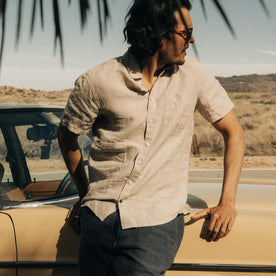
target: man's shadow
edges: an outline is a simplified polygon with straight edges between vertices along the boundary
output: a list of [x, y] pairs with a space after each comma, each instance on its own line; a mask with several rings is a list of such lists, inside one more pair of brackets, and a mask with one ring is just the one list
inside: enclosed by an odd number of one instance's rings
[[[78, 257], [79, 237], [67, 222], [65, 222], [62, 228], [61, 227], [59, 238], [56, 246], [57, 248], [56, 260], [57, 264], [53, 269], [52, 276], [73, 276], [78, 275]], [[195, 195], [189, 194], [188, 197], [187, 203], [191, 208], [202, 209], [208, 208], [207, 203], [203, 200]], [[206, 218], [201, 231], [200, 238], [208, 240], [207, 233], [209, 222]], [[187, 221], [186, 225], [188, 225], [196, 222]]]
[[78, 275], [78, 255], [79, 239], [79, 235], [75, 233], [69, 224], [66, 221], [61, 229], [59, 239], [56, 246], [57, 250], [56, 258], [57, 266], [53, 268], [52, 276], [74, 276]]
[[[202, 199], [194, 195], [190, 194], [188, 195], [187, 204], [192, 208], [200, 209], [204, 209], [208, 208], [208, 206], [206, 202]], [[209, 227], [210, 219], [205, 217], [200, 234], [200, 238], [205, 240], [209, 242], [208, 227]], [[198, 221], [194, 221], [190, 220], [185, 225], [187, 226], [197, 222]]]

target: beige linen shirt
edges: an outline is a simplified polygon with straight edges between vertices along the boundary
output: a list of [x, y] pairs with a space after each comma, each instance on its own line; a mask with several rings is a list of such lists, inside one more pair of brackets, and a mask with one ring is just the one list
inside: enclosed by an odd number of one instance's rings
[[110, 60], [88, 71], [78, 78], [69, 99], [63, 115], [62, 124], [75, 134], [86, 134], [92, 129], [93, 139], [89, 155], [89, 189], [83, 200], [83, 206], [88, 206], [102, 221], [118, 208], [123, 228], [150, 226], [166, 223], [181, 213], [185, 213], [185, 206], [188, 190], [188, 165], [194, 122], [194, 112], [196, 108], [210, 122], [214, 122], [222, 118], [233, 108], [233, 104], [220, 84], [197, 59], [186, 57], [183, 66], [173, 65], [164, 69], [149, 92], [142, 87], [142, 73], [135, 57], [128, 51], [124, 56]]

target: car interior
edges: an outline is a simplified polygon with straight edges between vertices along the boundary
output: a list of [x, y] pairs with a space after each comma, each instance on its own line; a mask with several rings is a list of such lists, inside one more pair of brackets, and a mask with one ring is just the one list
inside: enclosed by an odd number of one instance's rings
[[59, 123], [61, 112], [35, 112], [19, 112], [12, 114], [1, 114], [0, 123], [1, 130], [0, 135], [0, 199], [8, 201], [26, 201], [53, 198], [77, 193], [76, 188], [70, 177], [65, 166], [59, 147], [57, 139], [57, 127]]

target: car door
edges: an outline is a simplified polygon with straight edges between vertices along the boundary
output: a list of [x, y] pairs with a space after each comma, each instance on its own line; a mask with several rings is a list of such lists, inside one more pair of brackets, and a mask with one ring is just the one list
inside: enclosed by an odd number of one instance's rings
[[[77, 261], [79, 236], [75, 233], [65, 221], [65, 219], [68, 209], [52, 205], [46, 205], [42, 204], [39, 206], [33, 206], [13, 209], [5, 211], [7, 218], [11, 217], [13, 221], [16, 236], [17, 254], [16, 267], [17, 265], [17, 276], [34, 275], [46, 276], [69, 275], [77, 275]], [[6, 276], [8, 274], [1, 274]]]
[[15, 276], [16, 274], [16, 269], [14, 265], [16, 260], [17, 255], [15, 239], [14, 230], [13, 224], [10, 216], [4, 212], [0, 212], [0, 276]]
[[[0, 184], [0, 207], [1, 211], [0, 230], [0, 272], [0, 276], [18, 275], [53, 275], [77, 275], [77, 261], [78, 237], [64, 221], [69, 209], [77, 199], [76, 189], [68, 189], [69, 182], [65, 182], [66, 186], [57, 194], [57, 189], [67, 172], [59, 150], [55, 133], [56, 128], [48, 117], [57, 118], [53, 114], [45, 111], [20, 110], [17, 112], [8, 112], [0, 117], [0, 163], [3, 168]], [[13, 272], [15, 274], [7, 274]]]

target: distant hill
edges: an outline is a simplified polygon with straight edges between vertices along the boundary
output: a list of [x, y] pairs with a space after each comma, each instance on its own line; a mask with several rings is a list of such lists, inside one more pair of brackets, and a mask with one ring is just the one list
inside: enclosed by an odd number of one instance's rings
[[[275, 97], [276, 93], [276, 74], [272, 75], [258, 75], [236, 76], [225, 78], [219, 77], [218, 79], [226, 89], [235, 105], [235, 111], [240, 121], [245, 133], [246, 143], [246, 156], [276, 156], [276, 136], [275, 113], [276, 101]], [[0, 86], [0, 103], [21, 103], [44, 104], [56, 105], [61, 106], [65, 106], [71, 89], [60, 91], [45, 92], [39, 90], [15, 88], [8, 86]], [[196, 111], [195, 118], [195, 133], [197, 138], [198, 148], [201, 156], [215, 156], [222, 155], [223, 151], [223, 140], [218, 132]], [[275, 161], [270, 163], [269, 167], [276, 166]], [[260, 164], [258, 165], [263, 166], [268, 163]]]
[[253, 74], [251, 75], [246, 75], [227, 77], [216, 77], [221, 84], [225, 89], [228, 92], [276, 92], [276, 74], [261, 75]]
[[[64, 106], [71, 91], [70, 89], [59, 91], [46, 92], [38, 90], [30, 89], [24, 89], [7, 86], [0, 86], [0, 103], [10, 103], [12, 102], [23, 103], [54, 104]], [[221, 84], [226, 90], [228, 92], [259, 92], [263, 93], [272, 92], [276, 92], [276, 74], [262, 75], [252, 74], [254, 75], [246, 75], [227, 77], [216, 77]]]
[[25, 89], [17, 88], [9, 86], [0, 86], [0, 103], [19, 103], [44, 104], [57, 105], [61, 106], [65, 106], [66, 103], [69, 95], [71, 91], [70, 89], [66, 90], [58, 91], [47, 92], [38, 90], [30, 89]]

